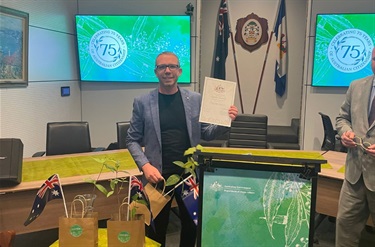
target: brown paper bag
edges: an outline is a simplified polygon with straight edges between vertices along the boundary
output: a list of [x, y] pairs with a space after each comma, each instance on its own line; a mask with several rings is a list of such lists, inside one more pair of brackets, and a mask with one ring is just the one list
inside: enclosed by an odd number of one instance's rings
[[142, 214], [144, 216], [145, 224], [149, 226], [151, 222], [151, 213], [149, 209], [146, 205], [139, 203], [138, 203], [135, 201], [133, 201], [129, 206], [129, 210], [136, 210], [137, 214]]
[[158, 184], [154, 185], [147, 183], [144, 189], [149, 199], [150, 205], [151, 210], [153, 218], [156, 218], [157, 216], [160, 212], [170, 200], [172, 196], [168, 195], [165, 195], [165, 184], [166, 182], [163, 178], [163, 188], [161, 191], [156, 188]]
[[[59, 247], [79, 247], [83, 246], [92, 247], [98, 247], [98, 212], [92, 212], [88, 213], [84, 212], [84, 202], [79, 199], [74, 199], [72, 203], [71, 210], [71, 214], [69, 218], [63, 216], [59, 218]], [[82, 205], [82, 211], [76, 211], [76, 207], [77, 203]]]
[[[119, 209], [119, 213], [113, 215], [111, 219], [107, 221], [107, 233], [108, 247], [143, 247], [145, 242], [145, 221], [143, 215], [137, 214], [133, 217], [129, 211], [129, 207], [127, 203], [122, 203]], [[123, 207], [126, 207], [126, 212], [124, 213], [121, 212]]]

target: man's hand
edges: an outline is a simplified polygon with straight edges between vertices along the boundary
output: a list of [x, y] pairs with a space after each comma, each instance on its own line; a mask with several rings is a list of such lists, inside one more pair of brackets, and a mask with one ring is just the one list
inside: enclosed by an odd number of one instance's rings
[[147, 180], [151, 183], [155, 184], [164, 179], [158, 170], [158, 169], [153, 166], [149, 163], [146, 163], [142, 168], [142, 170]]
[[375, 157], [375, 144], [373, 144], [369, 146], [366, 150], [367, 153], [373, 157]]
[[235, 121], [235, 119], [238, 114], [238, 110], [236, 106], [232, 105], [232, 107], [231, 105], [228, 111], [229, 116], [233, 122], [234, 119]]
[[341, 143], [346, 147], [352, 148], [357, 146], [357, 145], [354, 140], [355, 134], [355, 133], [351, 131], [347, 131], [343, 133], [341, 137]]

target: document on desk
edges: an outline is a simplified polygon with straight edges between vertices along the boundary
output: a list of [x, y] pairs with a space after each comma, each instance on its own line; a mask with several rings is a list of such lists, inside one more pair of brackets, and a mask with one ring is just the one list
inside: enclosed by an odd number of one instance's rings
[[230, 127], [231, 125], [231, 120], [228, 114], [228, 110], [230, 106], [234, 104], [235, 93], [236, 89], [236, 83], [229, 81], [206, 77], [205, 79], [203, 92], [202, 97], [202, 101], [200, 114], [199, 121], [205, 123], [213, 124]]

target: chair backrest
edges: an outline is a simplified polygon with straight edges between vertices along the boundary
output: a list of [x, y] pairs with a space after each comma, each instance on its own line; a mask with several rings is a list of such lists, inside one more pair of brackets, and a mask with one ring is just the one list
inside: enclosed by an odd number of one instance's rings
[[46, 151], [46, 155], [52, 155], [67, 154], [88, 152], [92, 152], [91, 144], [89, 128], [88, 122], [52, 122], [47, 124], [47, 132]]
[[336, 140], [336, 132], [333, 127], [330, 117], [328, 115], [324, 114], [321, 112], [318, 113], [320, 114], [322, 120], [324, 132], [324, 137], [323, 142], [321, 148], [323, 150], [335, 150]]
[[230, 132], [229, 134], [228, 147], [236, 147], [259, 148], [267, 148], [267, 130], [268, 118], [266, 115], [258, 114], [239, 114], [234, 121], [232, 121]]
[[14, 230], [6, 230], [4, 231], [0, 231], [0, 247], [12, 247], [15, 237], [16, 234]]
[[121, 149], [126, 149], [126, 138], [127, 132], [130, 126], [130, 122], [128, 121], [124, 121], [122, 122], [118, 122], [116, 123], [117, 127], [117, 140], [118, 148]]

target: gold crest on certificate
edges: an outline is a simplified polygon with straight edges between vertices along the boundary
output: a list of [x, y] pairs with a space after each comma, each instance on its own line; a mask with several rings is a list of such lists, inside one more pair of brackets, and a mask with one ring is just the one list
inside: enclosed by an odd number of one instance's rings
[[202, 101], [199, 122], [213, 124], [230, 127], [231, 125], [231, 120], [228, 114], [229, 107], [234, 104], [235, 93], [236, 89], [236, 83], [229, 81], [206, 77], [205, 79], [203, 92], [202, 97]]

